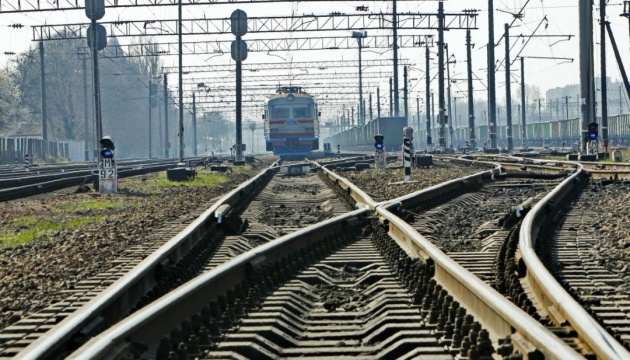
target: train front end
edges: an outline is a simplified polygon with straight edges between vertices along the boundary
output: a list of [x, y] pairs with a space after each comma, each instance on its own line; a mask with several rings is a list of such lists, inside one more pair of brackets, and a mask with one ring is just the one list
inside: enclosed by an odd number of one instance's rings
[[317, 106], [314, 98], [302, 91], [301, 87], [284, 87], [279, 89], [276, 94], [267, 99], [265, 109], [265, 130], [266, 150], [271, 151], [278, 156], [306, 156], [311, 154], [313, 150], [319, 149], [319, 124]]

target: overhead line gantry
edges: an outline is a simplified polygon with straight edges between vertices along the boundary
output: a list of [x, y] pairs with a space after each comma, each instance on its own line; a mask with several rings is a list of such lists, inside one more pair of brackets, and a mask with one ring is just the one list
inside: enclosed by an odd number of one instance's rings
[[[248, 52], [272, 52], [291, 51], [357, 49], [358, 45], [355, 40], [344, 35], [335, 37], [316, 37], [272, 39], [257, 39], [247, 40]], [[101, 51], [100, 57], [105, 58], [138, 57], [155, 56], [178, 55], [178, 42], [169, 42], [163, 43], [157, 42], [155, 43], [109, 46]], [[183, 42], [182, 47], [185, 55], [227, 55], [231, 52], [230, 47], [233, 40], [210, 40], [206, 41]], [[433, 35], [398, 35], [398, 48], [408, 48], [422, 46], [427, 43], [433, 44]], [[363, 48], [378, 49], [387, 49], [393, 46], [391, 36], [369, 36], [364, 42]], [[88, 56], [91, 52], [86, 48], [80, 48], [79, 56]]]
[[[84, 8], [84, 2], [77, 0], [40, 0], [36, 1], [28, 0], [4, 0], [0, 2], [0, 14], [32, 12], [80, 10]], [[179, 0], [105, 0], [105, 8], [155, 7], [178, 6]], [[259, 4], [285, 2], [287, 1], [267, 0], [209, 0], [202, 2], [198, 0], [182, 0], [181, 4], [186, 7], [191, 6], [202, 6], [228, 4], [230, 5], [241, 4], [245, 5], [250, 4]], [[303, 2], [325, 2], [329, 3], [334, 2], [329, 0], [309, 0]], [[347, 0], [344, 2], [359, 2], [363, 3], [366, 1], [360, 0]], [[400, 2], [413, 0], [396, 0]]]
[[[358, 64], [358, 60], [342, 60], [336, 61], [313, 61], [293, 62], [271, 63], [251, 63], [243, 64], [242, 69], [254, 72], [258, 71], [277, 70], [296, 70], [301, 68], [314, 69], [318, 69], [322, 70], [332, 68], [356, 68]], [[234, 64], [221, 64], [219, 65], [184, 66], [183, 71], [185, 74], [203, 72], [234, 71]], [[362, 60], [363, 68], [371, 67], [392, 66], [393, 59], [377, 59], [375, 60]], [[162, 68], [168, 72], [178, 69], [177, 66], [166, 66]], [[400, 63], [410, 65], [410, 59], [399, 59]]]
[[[256, 17], [248, 18], [248, 33], [297, 32], [326, 31], [349, 31], [358, 29], [371, 30], [389, 30], [392, 13], [371, 13], [373, 14], [323, 15], [311, 15], [268, 17]], [[140, 36], [173, 36], [178, 35], [178, 20], [156, 20], [146, 21], [135, 20], [129, 21], [99, 22], [105, 27], [108, 34], [114, 34], [119, 37]], [[85, 23], [56, 24], [37, 25], [32, 27], [34, 41], [45, 41], [57, 39], [78, 39], [85, 38], [89, 24]], [[215, 18], [213, 19], [183, 19], [181, 25], [183, 34], [190, 35], [212, 35], [231, 34], [231, 18]], [[431, 30], [437, 28], [438, 15], [433, 13], [407, 13], [398, 15], [398, 30]], [[445, 13], [442, 22], [446, 22], [448, 29], [476, 29], [477, 13]]]

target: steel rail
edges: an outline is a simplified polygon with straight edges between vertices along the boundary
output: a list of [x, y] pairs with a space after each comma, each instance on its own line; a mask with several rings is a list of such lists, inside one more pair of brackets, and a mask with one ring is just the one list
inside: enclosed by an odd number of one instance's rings
[[[326, 168], [326, 165], [322, 166], [315, 162], [314, 162], [317, 166], [321, 166], [321, 168], [325, 175], [343, 189], [348, 192], [350, 196], [357, 201], [356, 207], [361, 208], [365, 207], [373, 211], [376, 208], [377, 204], [371, 197], [357, 186], [349, 181], [345, 178], [338, 175], [332, 171]], [[361, 162], [368, 162], [371, 160], [363, 160], [362, 158]], [[371, 161], [373, 162], [373, 158]]]
[[[93, 175], [84, 173], [81, 175], [73, 174], [69, 177], [55, 178], [49, 181], [50, 177], [44, 177], [43, 181], [31, 183], [25, 185], [0, 189], [0, 202], [13, 200], [34, 195], [45, 193], [73, 186], [84, 184], [91, 182]], [[153, 172], [162, 171], [175, 165], [173, 164], [160, 164], [148, 166], [126, 168], [118, 171], [119, 178], [141, 175]]]
[[202, 308], [203, 302], [198, 301], [198, 297], [210, 299], [223, 293], [244, 279], [246, 275], [247, 268], [263, 263], [279, 259], [287, 255], [289, 250], [293, 252], [304, 248], [334, 231], [339, 231], [349, 222], [368, 214], [369, 209], [360, 209], [316, 224], [287, 235], [242, 254], [210, 271], [184, 284], [174, 291], [148, 305], [89, 341], [69, 356], [68, 359], [101, 359], [115, 357], [112, 352], [123, 352], [132, 340], [142, 342], [150, 346], [160, 339], [161, 334], [168, 332], [171, 328], [179, 326], [182, 318], [188, 317]]
[[525, 217], [520, 230], [517, 257], [518, 264], [525, 273], [524, 278], [529, 284], [538, 301], [550, 315], [550, 317], [558, 326], [566, 322], [576, 330], [580, 339], [588, 345], [599, 359], [630, 359], [630, 352], [618, 342], [596, 321], [587, 312], [564, 288], [547, 269], [538, 257], [534, 249], [540, 228], [549, 215], [550, 209], [571, 194], [576, 185], [576, 180], [585, 173], [583, 166], [578, 164], [579, 169], [535, 205]]
[[[582, 359], [582, 357], [554, 334], [476, 276], [454, 261], [421, 235], [417, 233], [413, 227], [388, 210], [400, 205], [394, 202], [376, 208], [377, 213], [389, 222], [390, 229], [389, 233], [410, 256], [432, 262], [435, 266], [435, 278], [445, 289], [465, 307], [496, 337], [502, 337], [511, 336], [515, 347], [519, 349], [523, 354], [527, 354], [534, 348], [540, 351], [546, 358], [557, 359]], [[450, 181], [444, 184], [448, 188], [462, 185], [467, 181], [475, 181], [481, 176], [487, 176], [496, 170], [489, 171]], [[413, 202], [430, 194], [429, 189], [399, 198], [400, 201]], [[432, 191], [444, 191], [438, 186], [434, 186]]]
[[178, 261], [202, 238], [204, 234], [213, 228], [217, 222], [215, 218], [215, 213], [220, 206], [224, 204], [232, 205], [258, 187], [275, 171], [274, 164], [227, 194], [214, 204], [182, 231], [141, 262], [130, 272], [119, 279], [101, 293], [78, 310], [53, 327], [46, 335], [41, 337], [28, 346], [17, 355], [16, 359], [47, 359], [76, 334], [91, 323], [98, 323], [101, 315], [106, 313], [115, 314], [120, 318], [124, 317], [129, 304], [140, 297], [155, 284], [155, 272], [158, 267]]
[[[141, 342], [153, 348], [165, 332], [180, 325], [181, 319], [199, 311], [203, 304], [193, 299], [198, 296], [208, 299], [223, 293], [245, 278], [247, 268], [288, 255], [288, 248], [292, 252], [298, 251], [317, 240], [359, 218], [370, 215], [369, 206], [389, 223], [391, 236], [412, 256], [431, 261], [436, 266], [435, 277], [462, 304], [473, 312], [476, 316], [493, 335], [501, 337], [511, 335], [515, 347], [528, 354], [534, 347], [550, 359], [581, 359], [580, 355], [543, 326], [472, 274], [456, 263], [414, 230], [411, 226], [390, 212], [388, 208], [398, 207], [400, 203], [377, 204], [367, 196], [359, 202], [367, 206], [347, 214], [316, 224], [247, 252], [179, 287], [177, 291], [170, 293], [140, 310], [92, 339], [67, 358], [72, 359], [92, 359], [115, 358], [128, 350], [132, 342]], [[451, 181], [441, 185], [449, 189], [453, 186], [461, 186], [468, 182], [491, 176], [497, 172], [497, 168]], [[346, 180], [322, 167], [326, 175], [353, 193], [358, 189]], [[444, 190], [438, 186], [416, 193], [415, 198]], [[406, 196], [399, 201], [413, 201], [413, 196]]]

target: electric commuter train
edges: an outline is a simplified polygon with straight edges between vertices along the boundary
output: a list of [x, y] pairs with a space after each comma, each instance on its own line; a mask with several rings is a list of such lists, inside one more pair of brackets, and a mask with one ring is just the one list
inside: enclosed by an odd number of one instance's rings
[[279, 87], [275, 94], [266, 99], [263, 117], [265, 122], [264, 133], [267, 151], [273, 151], [274, 155], [283, 156], [295, 155], [302, 156], [310, 155], [312, 151], [319, 149], [319, 114], [316, 101], [313, 96], [306, 93], [301, 87], [295, 86]]

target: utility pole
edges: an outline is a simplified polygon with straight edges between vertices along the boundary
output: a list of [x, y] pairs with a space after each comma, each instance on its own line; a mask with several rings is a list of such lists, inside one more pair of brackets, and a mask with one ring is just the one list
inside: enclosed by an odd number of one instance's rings
[[[93, 30], [88, 34], [92, 39], [92, 44], [91, 49], [93, 69], [94, 109], [95, 125], [97, 140], [98, 142], [103, 136], [100, 92], [100, 82], [98, 58], [98, 32], [96, 20], [104, 15], [104, 8], [100, 9], [100, 3], [93, 0], [90, 2], [91, 6], [91, 13], [86, 15], [91, 19], [91, 27], [89, 28]], [[97, 163], [100, 163], [101, 159], [100, 152], [97, 152]], [[103, 10], [101, 14], [99, 14], [99, 9]]]
[[539, 123], [543, 122], [542, 121], [541, 118], [541, 99], [538, 99], [538, 113]]
[[594, 78], [593, 43], [592, 11], [591, 7], [593, 0], [579, 0], [580, 47], [580, 73], [581, 95], [581, 101], [577, 101], [578, 106], [582, 106], [581, 121], [581, 134], [580, 138], [581, 144], [581, 154], [587, 154], [587, 140], [588, 124], [595, 121], [594, 112]]
[[381, 117], [381, 111], [380, 94], [380, 89], [381, 88], [377, 87], [377, 93], [376, 97], [377, 101], [377, 118], [380, 119]]
[[389, 117], [392, 117], [393, 115], [393, 93], [392, 82], [392, 78], [390, 78], [389, 81], [389, 90], [390, 98]]
[[182, 0], [178, 0], [178, 45], [179, 49], [178, 58], [178, 63], [179, 71], [178, 75], [179, 85], [179, 123], [178, 127], [179, 145], [179, 162], [182, 163], [184, 158], [184, 128], [183, 119], [184, 115], [183, 100], [183, 63], [182, 26]]
[[149, 80], [149, 86], [148, 107], [148, 158], [150, 159], [152, 156], [152, 95], [153, 97], [152, 90], [152, 80]]
[[395, 112], [395, 116], [398, 117], [400, 113], [399, 112], [399, 105], [398, 82], [398, 52], [397, 29], [397, 1], [393, 0], [393, 54], [393, 62], [394, 70], [393, 68], [394, 84], [394, 96]]
[[83, 105], [84, 127], [84, 142], [85, 160], [86, 162], [90, 160], [90, 148], [89, 143], [90, 135], [89, 137], [88, 116], [88, 108], [87, 79], [86, 58], [84, 55], [82, 58], [83, 86]]
[[469, 28], [466, 33], [467, 59], [468, 86], [468, 119], [469, 135], [468, 137], [470, 146], [473, 151], [476, 150], [476, 143], [475, 124], [474, 109], [473, 86], [472, 71], [471, 40], [471, 33]]
[[182, 48], [182, 0], [180, 0], [177, 8], [178, 12], [178, 20], [177, 24], [178, 28], [177, 35], [178, 36], [179, 52], [177, 55], [179, 66], [179, 130], [178, 134], [179, 138], [179, 161], [180, 163], [184, 161], [184, 86], [182, 78], [183, 72], [182, 55], [184, 51]]
[[162, 124], [162, 107], [160, 107], [159, 101], [160, 97], [156, 94], [156, 98], [158, 113], [158, 119], [159, 139], [159, 145], [157, 153], [158, 155], [163, 153], [163, 147], [162, 149], [163, 141], [163, 132], [161, 124]]
[[365, 124], [365, 112], [364, 108], [361, 108], [363, 103], [362, 80], [362, 39], [368, 35], [365, 31], [361, 32], [357, 31], [352, 32], [352, 37], [357, 39], [359, 55], [358, 60], [359, 60], [358, 64], [359, 68], [359, 101], [360, 107], [358, 115], [359, 121], [361, 124]]
[[351, 129], [354, 125], [354, 110], [355, 110], [353, 106], [351, 109], [350, 128], [351, 126]]
[[435, 100], [434, 93], [435, 92], [431, 91], [431, 100], [432, 106], [431, 105], [432, 118], [433, 126], [433, 130], [434, 132], [436, 128], [436, 124], [435, 107]]
[[168, 127], [168, 85], [167, 74], [165, 73], [163, 74], [164, 82], [164, 118], [165, 116], [164, 131], [164, 157], [167, 158], [169, 157], [169, 147], [170, 147]]
[[601, 104], [602, 108], [601, 113], [601, 123], [602, 139], [605, 144], [608, 140], [608, 110], [607, 87], [606, 55], [606, 0], [600, 0], [600, 63], [601, 61], [600, 70], [601, 82], [600, 86], [601, 94]]
[[48, 140], [47, 131], [47, 113], [46, 98], [45, 63], [45, 53], [43, 41], [39, 41], [40, 66], [41, 92], [41, 106], [42, 128], [42, 140]]
[[[417, 102], [417, 129], [419, 132], [420, 128], [420, 98], [418, 97], [416, 98]], [[417, 140], [417, 148], [420, 148], [420, 140], [419, 136], [416, 136]]]
[[[450, 124], [452, 124], [457, 121], [457, 97], [454, 97], [452, 98], [453, 102], [453, 117], [448, 116], [451, 120]], [[451, 127], [451, 150], [453, 147], [453, 135], [454, 133]], [[459, 128], [457, 127], [458, 123], [455, 123], [455, 129]], [[457, 139], [457, 142], [459, 142], [459, 139]], [[449, 112], [450, 110], [450, 105], [449, 107]]]
[[453, 124], [454, 120], [452, 116], [451, 97], [451, 91], [450, 68], [450, 58], [448, 50], [448, 45], [445, 45], [446, 55], [447, 83], [448, 111], [448, 121], [449, 133], [448, 137], [449, 141], [449, 148], [453, 149]]
[[488, 101], [489, 133], [490, 143], [489, 145], [491, 149], [497, 149], [496, 126], [496, 91], [495, 68], [495, 58], [494, 49], [495, 45], [494, 38], [494, 11], [493, 0], [488, 0], [488, 6], [489, 30], [487, 51], [488, 51], [487, 65], [488, 69], [488, 88], [489, 94]]
[[366, 116], [366, 105], [365, 100], [364, 98], [361, 105], [361, 109], [363, 116], [362, 122], [363, 121], [362, 125], [365, 125], [366, 121], [365, 122]]
[[405, 65], [403, 69], [403, 76], [404, 84], [403, 88], [404, 94], [404, 112], [405, 122], [408, 127], [409, 123], [408, 114], [409, 114], [408, 107], [408, 79], [407, 81], [408, 75], [407, 70], [407, 66]]
[[373, 110], [372, 97], [372, 93], [370, 93], [369, 96], [369, 107], [370, 117], [370, 121], [373, 121]]
[[569, 100], [570, 96], [564, 96], [565, 102], [566, 118], [566, 120], [569, 120], [569, 116], [568, 103], [568, 98]]
[[426, 109], [427, 107], [426, 114], [426, 121], [427, 143], [427, 148], [429, 151], [432, 146], [431, 125], [431, 98], [432, 94], [430, 90], [430, 56], [428, 44], [425, 48], [426, 66], [425, 72], [426, 80], [425, 78], [426, 84]]
[[510, 152], [513, 150], [512, 125], [512, 115], [511, 108], [512, 104], [511, 100], [511, 63], [509, 51], [510, 51], [509, 34], [509, 24], [504, 24], [505, 34], [505, 45], [506, 57], [505, 62], [506, 84], [506, 108], [507, 126], [506, 130], [507, 134], [507, 147]]
[[521, 67], [521, 103], [522, 109], [521, 114], [522, 118], [521, 131], [521, 143], [523, 148], [525, 149], [527, 148], [526, 143], [526, 104], [525, 106], [526, 98], [525, 73], [525, 66], [524, 57], [520, 57]]
[[196, 157], [198, 155], [197, 148], [197, 133], [196, 112], [196, 102], [195, 93], [193, 92], [192, 120], [193, 134], [193, 155]]
[[438, 10], [438, 80], [439, 84], [438, 93], [438, 102], [439, 110], [438, 108], [439, 124], [439, 147], [440, 151], [444, 151], [446, 146], [445, 139], [445, 128], [446, 120], [445, 109], [444, 68], [445, 63], [444, 62], [444, 16], [443, 1], [440, 0]]
[[606, 28], [611, 41], [611, 44], [619, 67], [623, 82], [624, 87], [625, 86], [627, 94], [630, 94], [630, 82], [626, 73], [624, 64], [623, 64], [613, 33], [609, 22], [606, 22]]

